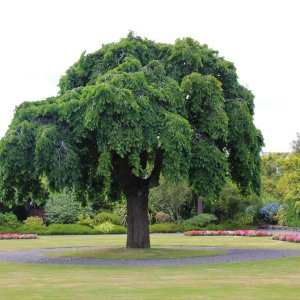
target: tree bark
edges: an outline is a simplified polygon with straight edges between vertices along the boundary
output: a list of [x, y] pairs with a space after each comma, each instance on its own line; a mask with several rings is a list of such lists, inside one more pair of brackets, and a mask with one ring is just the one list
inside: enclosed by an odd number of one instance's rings
[[[127, 218], [128, 230], [126, 248], [150, 248], [149, 220], [148, 219], [148, 201], [149, 189], [158, 185], [159, 183], [159, 177], [162, 166], [163, 152], [157, 149], [155, 158], [154, 167], [149, 178], [145, 179], [136, 176], [132, 174], [132, 168], [129, 163], [128, 157], [123, 158], [115, 154], [113, 160], [113, 174], [119, 182], [126, 197], [127, 203]], [[142, 167], [145, 168], [147, 159], [147, 153], [142, 153], [140, 158]]]
[[144, 181], [140, 179], [135, 179], [128, 188], [124, 191], [126, 196], [127, 202], [127, 219], [128, 228], [126, 248], [150, 248], [149, 222], [148, 217], [148, 204], [149, 186], [148, 181]]
[[199, 215], [203, 214], [203, 201], [199, 196], [197, 203], [197, 214]]

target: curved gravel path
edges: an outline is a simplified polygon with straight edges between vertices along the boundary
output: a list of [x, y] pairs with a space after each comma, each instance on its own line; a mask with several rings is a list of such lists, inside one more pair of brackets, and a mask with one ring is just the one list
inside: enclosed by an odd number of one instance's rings
[[52, 252], [60, 252], [74, 250], [105, 248], [103, 247], [91, 247], [69, 248], [40, 249], [32, 250], [24, 250], [5, 252], [0, 252], [0, 262], [28, 263], [29, 264], [52, 264], [75, 265], [88, 265], [111, 266], [170, 266], [203, 264], [218, 263], [238, 262], [275, 259], [293, 256], [300, 256], [300, 250], [285, 250], [263, 249], [246, 249], [232, 248], [210, 247], [159, 247], [163, 248], [198, 249], [209, 250], [229, 250], [229, 254], [215, 256], [205, 257], [184, 258], [174, 259], [163, 259], [141, 260], [109, 260], [99, 259], [77, 258], [71, 258], [51, 257], [47, 256], [47, 253]]

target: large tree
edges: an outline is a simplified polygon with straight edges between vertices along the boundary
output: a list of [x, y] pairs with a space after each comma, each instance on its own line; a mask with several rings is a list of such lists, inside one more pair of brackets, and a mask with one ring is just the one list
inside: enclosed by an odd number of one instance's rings
[[127, 248], [150, 247], [147, 211], [149, 189], [158, 185], [160, 174], [168, 181], [188, 180], [200, 197], [218, 194], [229, 174], [245, 193], [251, 190], [259, 192], [260, 152], [262, 144], [262, 136], [253, 123], [254, 106], [252, 93], [238, 83], [238, 79], [234, 65], [220, 57], [218, 53], [190, 38], [178, 39], [174, 45], [157, 43], [131, 34], [117, 43], [107, 44], [93, 54], [83, 53], [78, 61], [61, 78], [59, 83], [60, 91], [58, 96], [35, 102], [25, 102], [17, 108], [12, 122], [0, 146], [1, 201], [6, 201], [36, 198], [44, 191], [41, 182], [46, 180], [50, 189], [59, 190], [67, 186], [71, 187], [83, 197], [122, 191], [127, 198], [128, 222]]

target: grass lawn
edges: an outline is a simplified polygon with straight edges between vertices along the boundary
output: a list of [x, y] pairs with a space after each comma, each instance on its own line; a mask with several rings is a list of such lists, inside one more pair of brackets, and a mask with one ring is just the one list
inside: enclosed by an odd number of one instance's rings
[[171, 267], [107, 267], [85, 266], [39, 265], [28, 265], [0, 263], [0, 286], [1, 290], [0, 299], [99, 299], [103, 300], [110, 299], [193, 299], [299, 299], [300, 291], [300, 257], [268, 261], [241, 263], [215, 264], [208, 265]]
[[[151, 246], [207, 246], [245, 248], [258, 248], [262, 249], [266, 248], [277, 249], [289, 249], [300, 250], [300, 243], [290, 243], [272, 240], [271, 237], [250, 237], [228, 236], [217, 236], [219, 237], [207, 236], [204, 237], [196, 236], [189, 237], [182, 234], [151, 234]], [[93, 246], [124, 246], [126, 243], [126, 235], [105, 235], [89, 236], [42, 236], [35, 240], [0, 240], [0, 251], [11, 251], [19, 249], [55, 248], [60, 247], [70, 247]]]
[[68, 251], [61, 253], [48, 253], [49, 256], [61, 257], [92, 258], [100, 259], [123, 260], [135, 260], [168, 259], [181, 258], [194, 257], [213, 256], [230, 253], [229, 251], [221, 250], [210, 250], [188, 249], [165, 249], [161, 248], [141, 249], [112, 248], [106, 248], [104, 249], [82, 250], [77, 250]]
[[[133, 299], [164, 299], [283, 299], [299, 299], [300, 291], [300, 256], [289, 258], [265, 261], [185, 266], [153, 267], [119, 267], [85, 266], [43, 265], [31, 265], [7, 263], [0, 263], [0, 299], [85, 299]], [[151, 238], [152, 245], [183, 245], [237, 247], [249, 248], [300, 249], [300, 244], [273, 241], [269, 238], [225, 237], [187, 237], [175, 234], [158, 235], [154, 234]], [[21, 249], [104, 245], [109, 246], [124, 246], [126, 236], [76, 236], [74, 237], [43, 237], [37, 240], [0, 241], [0, 251]]]

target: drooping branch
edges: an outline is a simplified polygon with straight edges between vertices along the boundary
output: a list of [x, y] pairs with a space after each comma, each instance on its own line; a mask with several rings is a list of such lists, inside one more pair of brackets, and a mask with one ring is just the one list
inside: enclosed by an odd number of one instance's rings
[[160, 173], [162, 168], [163, 158], [163, 150], [159, 149], [155, 151], [157, 152], [156, 153], [155, 158], [154, 167], [151, 174], [149, 178], [149, 187], [151, 188], [155, 187], [159, 185], [159, 181]]

